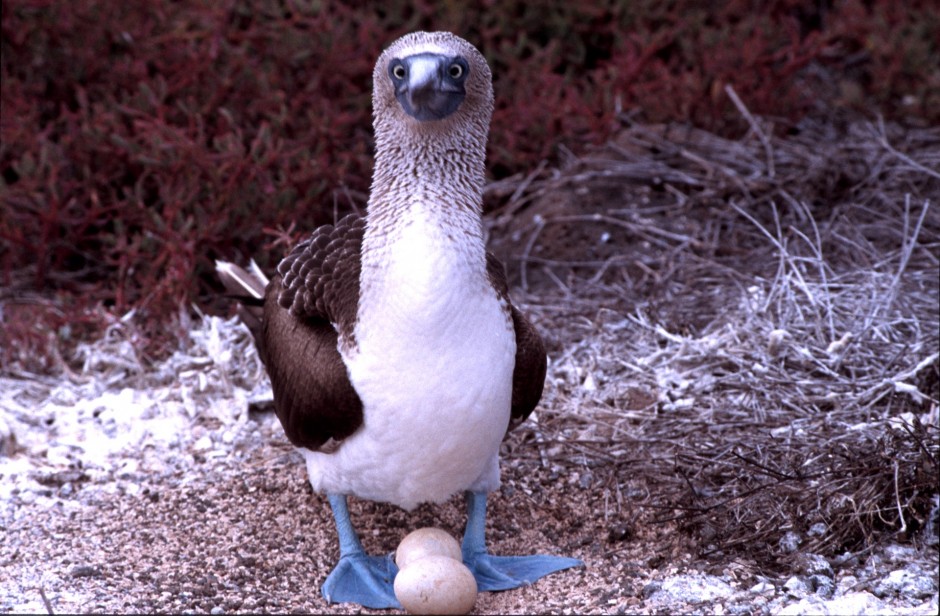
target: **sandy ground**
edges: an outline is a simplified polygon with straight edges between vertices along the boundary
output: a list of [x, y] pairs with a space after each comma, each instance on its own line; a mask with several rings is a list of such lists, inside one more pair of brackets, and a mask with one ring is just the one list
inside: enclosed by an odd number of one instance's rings
[[[79, 384], [4, 379], [5, 456], [0, 459], [0, 514], [3, 528], [0, 549], [0, 611], [17, 613], [264, 612], [359, 613], [358, 606], [325, 604], [318, 590], [339, 553], [328, 505], [308, 487], [301, 457], [288, 445], [272, 413], [248, 412], [248, 400], [265, 398], [263, 379], [252, 390], [226, 383], [207, 364], [184, 374], [183, 380], [139, 389], [97, 380]], [[493, 553], [553, 553], [583, 558], [586, 567], [555, 574], [526, 589], [480, 594], [473, 613], [722, 613], [819, 612], [817, 602], [807, 611], [800, 607], [814, 592], [786, 588], [787, 577], [764, 577], [753, 564], [719, 556], [708, 560], [694, 556], [686, 539], [669, 524], [650, 524], [637, 505], [646, 495], [621, 492], [617, 469], [586, 463], [579, 469], [543, 463], [536, 429], [522, 428], [504, 444], [504, 487], [491, 498], [488, 535]], [[920, 614], [936, 613], [935, 548], [896, 547], [900, 556], [883, 559], [872, 567], [863, 554], [830, 574], [843, 593], [865, 591], [865, 611]], [[424, 505], [409, 513], [391, 506], [353, 500], [350, 509], [369, 552], [390, 552], [409, 531], [424, 526], [440, 526], [459, 538], [465, 519], [462, 498], [439, 506]], [[921, 582], [918, 592], [872, 595], [894, 569], [917, 571]], [[202, 339], [243, 334], [233, 323], [212, 319]], [[153, 385], [155, 374], [124, 379]], [[45, 402], [26, 413], [30, 400]]]
[[[86, 404], [52, 405], [45, 411], [52, 417], [69, 407], [95, 426], [52, 431], [35, 438], [19, 433], [18, 454], [3, 460], [4, 479], [1, 610], [18, 612], [175, 612], [184, 611], [357, 612], [357, 606], [327, 606], [318, 591], [338, 552], [329, 507], [307, 484], [301, 456], [291, 450], [270, 413], [251, 413], [230, 425], [217, 421], [207, 429], [199, 417], [175, 435], [173, 412], [185, 415], [185, 407], [155, 400], [160, 392], [124, 392], [125, 414], [137, 407], [138, 436], [128, 433], [129, 422], [111, 421], [103, 404], [115, 405], [115, 398], [103, 397]], [[491, 499], [488, 533], [494, 553], [566, 553], [586, 560], [585, 569], [557, 574], [529, 589], [481, 596], [475, 608], [480, 614], [572, 609], [599, 612], [636, 605], [637, 585], [649, 580], [640, 543], [608, 540], [629, 524], [593, 483], [538, 467], [537, 461], [523, 459], [508, 470], [504, 488]], [[425, 505], [409, 513], [391, 506], [353, 500], [351, 508], [367, 549], [374, 554], [393, 550], [402, 537], [418, 526], [439, 526], [460, 537], [465, 517], [460, 497], [440, 506]], [[67, 432], [83, 438], [85, 445], [71, 444]]]
[[[270, 415], [251, 416], [232, 443], [206, 447], [206, 441], [187, 443], [190, 451], [161, 460], [144, 455], [139, 464], [125, 464], [113, 473], [96, 469], [30, 470], [36, 485], [22, 485], [6, 495], [2, 554], [4, 595], [0, 607], [14, 611], [45, 611], [43, 593], [55, 612], [232, 611], [318, 612], [329, 609], [317, 592], [336, 556], [337, 544], [326, 500], [310, 491], [300, 456], [290, 450]], [[535, 587], [517, 592], [481, 595], [476, 610], [487, 613], [568, 607], [597, 611], [621, 601], [615, 579], [626, 572], [603, 562], [610, 555], [602, 520], [584, 516], [585, 508], [604, 510], [592, 491], [536, 467], [525, 473], [521, 467], [492, 500], [489, 535], [494, 550], [503, 553], [540, 551], [571, 553], [589, 562], [586, 570], [558, 574]], [[407, 513], [397, 508], [356, 501], [351, 508], [367, 549], [376, 553], [392, 550], [413, 527], [440, 526], [459, 536], [465, 518], [459, 497], [452, 502]], [[569, 600], [571, 588], [592, 588], [574, 603]], [[358, 611], [350, 606], [332, 606], [338, 612]], [[610, 515], [611, 528], [620, 522]]]

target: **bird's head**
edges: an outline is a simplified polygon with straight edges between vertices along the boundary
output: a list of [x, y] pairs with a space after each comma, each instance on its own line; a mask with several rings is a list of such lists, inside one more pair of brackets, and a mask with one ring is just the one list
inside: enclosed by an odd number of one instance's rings
[[493, 106], [493, 94], [491, 72], [482, 54], [470, 43], [448, 32], [415, 32], [400, 38], [387, 48], [377, 61], [373, 74], [373, 106], [377, 133], [396, 127], [421, 125], [425, 128], [438, 129], [450, 124], [466, 127], [467, 123], [482, 127], [484, 140]]

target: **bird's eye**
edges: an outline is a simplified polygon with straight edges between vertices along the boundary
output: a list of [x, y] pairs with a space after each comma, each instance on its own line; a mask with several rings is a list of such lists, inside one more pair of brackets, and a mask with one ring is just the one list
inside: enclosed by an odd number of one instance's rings
[[400, 64], [393, 67], [392, 72], [393, 77], [399, 80], [404, 79], [406, 75], [406, 70], [404, 66]]
[[464, 67], [457, 63], [454, 63], [449, 66], [448, 71], [449, 76], [454, 79], [458, 79], [463, 76], [464, 72]]

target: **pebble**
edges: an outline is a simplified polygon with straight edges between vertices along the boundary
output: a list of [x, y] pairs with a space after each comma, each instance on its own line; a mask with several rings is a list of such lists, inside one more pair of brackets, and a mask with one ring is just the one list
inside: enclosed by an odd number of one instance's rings
[[116, 477], [120, 479], [131, 479], [138, 474], [140, 467], [139, 461], [132, 459], [125, 459], [116, 472]]
[[853, 591], [858, 584], [858, 578], [853, 575], [844, 575], [838, 580], [836, 592], [840, 594], [847, 594]]
[[811, 591], [822, 597], [828, 598], [833, 596], [835, 591], [835, 584], [832, 577], [817, 574], [809, 576], [808, 581], [808, 585]]
[[830, 563], [825, 557], [815, 554], [801, 554], [797, 559], [797, 566], [800, 573], [811, 576], [816, 575], [824, 576], [830, 578], [834, 578], [834, 572]]
[[877, 584], [874, 590], [875, 595], [882, 598], [898, 595], [903, 595], [921, 599], [930, 597], [938, 592], [936, 577], [932, 578], [926, 576], [922, 573], [904, 569], [899, 569], [891, 572]]
[[785, 553], [794, 553], [802, 542], [801, 536], [797, 533], [793, 531], [789, 531], [783, 535], [779, 541], [779, 548]]
[[790, 595], [799, 598], [803, 597], [808, 594], [807, 584], [799, 576], [792, 576], [783, 585], [784, 590]]
[[889, 562], [905, 564], [910, 562], [916, 558], [916, 551], [913, 547], [894, 544], [892, 544], [885, 547], [883, 551], [884, 557]]
[[16, 449], [17, 444], [17, 440], [13, 425], [12, 418], [6, 419], [4, 410], [0, 407], [0, 457], [13, 455]]
[[70, 576], [74, 578], [97, 577], [101, 577], [101, 572], [98, 567], [89, 565], [78, 565], [71, 568], [69, 572]]
[[714, 576], [676, 575], [663, 580], [661, 587], [651, 593], [650, 600], [662, 602], [671, 601], [679, 601], [687, 603], [703, 603], [725, 598], [734, 594], [734, 590], [726, 581]]
[[644, 599], [648, 599], [660, 591], [662, 587], [662, 583], [658, 582], [652, 582], [645, 585], [641, 591], [641, 595]]
[[773, 584], [767, 581], [761, 581], [756, 584], [749, 589], [749, 592], [753, 594], [773, 594], [776, 590]]
[[796, 603], [785, 606], [776, 614], [780, 616], [841, 615], [848, 616], [860, 616], [866, 614], [879, 613], [884, 611], [882, 603], [875, 597], [868, 593], [858, 592], [835, 599], [823, 602], [813, 599], [805, 598]]

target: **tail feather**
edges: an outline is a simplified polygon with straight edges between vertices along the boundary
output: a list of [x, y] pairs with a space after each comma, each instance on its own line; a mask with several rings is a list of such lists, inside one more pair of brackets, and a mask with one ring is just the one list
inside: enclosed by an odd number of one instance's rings
[[228, 294], [239, 301], [238, 313], [240, 318], [252, 332], [257, 344], [260, 340], [264, 296], [269, 280], [252, 259], [247, 269], [226, 261], [216, 260], [216, 270], [219, 277]]
[[216, 270], [222, 283], [228, 292], [235, 297], [250, 297], [256, 300], [263, 300], [266, 287], [269, 281], [253, 259], [251, 260], [247, 270], [227, 261], [216, 260]]

